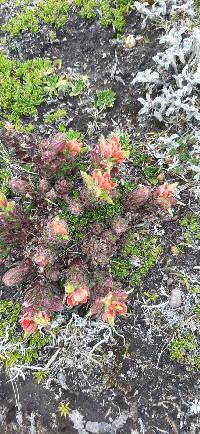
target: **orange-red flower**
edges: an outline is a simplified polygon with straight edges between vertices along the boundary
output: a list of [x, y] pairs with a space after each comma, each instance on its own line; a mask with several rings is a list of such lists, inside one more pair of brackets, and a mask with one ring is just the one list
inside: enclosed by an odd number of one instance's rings
[[70, 141], [67, 141], [66, 143], [66, 147], [69, 152], [69, 153], [71, 156], [75, 156], [75, 157], [79, 155], [82, 147], [83, 147], [83, 144], [79, 142], [75, 139], [74, 139]]
[[62, 219], [61, 220], [59, 216], [57, 216], [51, 221], [50, 226], [50, 236], [53, 238], [57, 238], [55, 237], [61, 238], [67, 240], [69, 236], [69, 231], [67, 223]]
[[107, 321], [109, 324], [113, 326], [117, 314], [124, 315], [127, 313], [127, 307], [125, 303], [125, 302], [127, 298], [127, 294], [123, 291], [114, 291], [108, 293], [107, 296], [102, 299], [104, 310], [102, 315], [102, 319], [103, 321]]
[[84, 287], [85, 288], [76, 289], [70, 294], [67, 297], [66, 301], [68, 305], [68, 306], [73, 307], [78, 305], [81, 304], [87, 303], [89, 296], [89, 292], [88, 288]]
[[93, 170], [92, 177], [96, 184], [97, 185], [101, 188], [100, 189], [106, 192], [108, 192], [113, 189], [117, 186], [117, 184], [113, 182], [108, 172], [102, 173], [103, 172], [99, 169]]
[[112, 159], [115, 163], [119, 164], [123, 162], [128, 155], [128, 151], [122, 150], [119, 138], [117, 136], [113, 135], [107, 143], [106, 142], [103, 136], [101, 137], [97, 146], [97, 154], [103, 158], [107, 160], [111, 160]]
[[127, 311], [127, 307], [124, 302], [116, 301], [112, 301], [110, 305], [106, 308], [102, 315], [102, 320], [110, 323], [114, 322], [115, 318], [117, 314], [124, 315], [126, 315]]
[[20, 320], [20, 323], [25, 333], [25, 335], [29, 335], [37, 331], [38, 327], [38, 326], [45, 327], [49, 326], [50, 322], [50, 318], [46, 311], [38, 311], [37, 313], [33, 314], [29, 312], [24, 313]]
[[157, 187], [155, 191], [154, 192], [154, 197], [166, 198], [171, 197], [174, 193], [175, 189], [175, 185], [174, 184], [170, 184], [166, 182], [162, 185]]
[[37, 324], [35, 323], [33, 318], [31, 314], [29, 313], [25, 313], [20, 320], [20, 323], [26, 335], [28, 335], [35, 332], [37, 329]]

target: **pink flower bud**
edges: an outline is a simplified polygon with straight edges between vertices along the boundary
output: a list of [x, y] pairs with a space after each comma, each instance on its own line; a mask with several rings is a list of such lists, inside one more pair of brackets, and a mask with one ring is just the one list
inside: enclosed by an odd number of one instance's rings
[[32, 267], [30, 261], [23, 261], [17, 265], [9, 270], [5, 273], [2, 279], [3, 284], [6, 286], [10, 287], [18, 285], [22, 283], [26, 278], [32, 270]]
[[125, 200], [126, 200], [127, 207], [128, 206], [134, 207], [136, 208], [145, 205], [150, 198], [151, 196], [151, 190], [150, 188], [145, 186], [140, 186], [142, 187], [139, 187], [135, 190], [132, 191], [128, 193]]
[[67, 202], [68, 204], [69, 211], [73, 214], [77, 216], [81, 216], [83, 213], [83, 207], [80, 202], [79, 200], [72, 199]]
[[33, 258], [33, 262], [43, 268], [49, 263], [51, 262], [52, 258], [52, 256], [47, 250], [43, 248], [39, 248], [37, 252], [37, 253], [34, 254]]
[[62, 218], [61, 220], [59, 216], [57, 216], [53, 218], [53, 219], [50, 223], [49, 229], [49, 233], [51, 238], [60, 238], [64, 240], [68, 240], [69, 238], [69, 229], [67, 224]]
[[112, 228], [114, 232], [118, 235], [120, 235], [127, 231], [129, 227], [128, 224], [127, 220], [125, 218], [118, 216], [112, 220]]
[[22, 194], [26, 194], [31, 192], [31, 188], [29, 182], [26, 181], [16, 177], [15, 178], [11, 178], [9, 181], [9, 185], [14, 192]]
[[46, 193], [50, 188], [49, 182], [45, 179], [41, 179], [39, 183], [39, 191], [42, 193]]
[[63, 152], [66, 147], [66, 135], [63, 133], [57, 133], [54, 138], [50, 141], [50, 145], [56, 153], [61, 152]]

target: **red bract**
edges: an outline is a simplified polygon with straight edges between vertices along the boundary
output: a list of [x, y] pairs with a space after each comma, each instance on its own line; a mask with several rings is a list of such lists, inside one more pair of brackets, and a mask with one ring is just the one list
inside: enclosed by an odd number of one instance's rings
[[35, 323], [33, 318], [31, 314], [29, 313], [25, 313], [20, 320], [20, 323], [25, 333], [25, 335], [29, 335], [33, 333], [37, 330], [37, 324]]
[[112, 167], [113, 163], [120, 164], [128, 157], [129, 153], [129, 151], [124, 150], [121, 148], [120, 139], [115, 135], [114, 135], [109, 139], [107, 143], [105, 139], [102, 135], [101, 137], [98, 144], [96, 148], [91, 154], [94, 160], [97, 164], [100, 164], [100, 166], [105, 168], [108, 164], [109, 163]]
[[117, 186], [117, 184], [113, 182], [108, 172], [102, 173], [103, 172], [99, 169], [97, 169], [93, 171], [92, 176], [93, 180], [95, 181], [96, 185], [100, 187], [100, 189], [106, 192], [108, 192], [113, 189]]
[[154, 192], [154, 197], [166, 198], [170, 197], [174, 194], [176, 185], [174, 184], [170, 184], [166, 182], [162, 185], [157, 187]]
[[68, 240], [69, 236], [69, 231], [67, 223], [62, 219], [61, 220], [59, 216], [57, 216], [50, 222], [49, 231], [50, 237], [55, 239], [56, 238], [60, 238], [64, 240]]
[[117, 314], [125, 315], [127, 312], [127, 307], [125, 303], [123, 302], [125, 302], [127, 298], [127, 294], [123, 291], [110, 291], [104, 298], [98, 299], [94, 303], [91, 308], [91, 314], [97, 314], [101, 312], [103, 310], [102, 316], [102, 320], [108, 322], [112, 327], [114, 324], [114, 322]]
[[88, 288], [84, 287], [86, 288], [76, 289], [72, 292], [72, 293], [68, 295], [66, 301], [68, 305], [68, 306], [73, 307], [78, 305], [81, 304], [87, 303], [89, 296], [89, 292]]
[[113, 159], [115, 163], [120, 164], [125, 160], [126, 156], [126, 151], [125, 151], [121, 149], [121, 145], [118, 137], [114, 135], [113, 135], [108, 142], [104, 153], [105, 158], [108, 159], [112, 158]]
[[127, 307], [125, 304], [125, 303], [117, 301], [112, 301], [110, 305], [105, 309], [102, 315], [102, 320], [105, 321], [106, 321], [111, 324], [114, 324], [114, 321], [117, 314], [124, 315], [128, 314], [127, 313]]
[[81, 151], [81, 149], [83, 146], [83, 144], [74, 139], [70, 141], [67, 141], [66, 143], [66, 147], [69, 152], [70, 155], [75, 157], [79, 155]]

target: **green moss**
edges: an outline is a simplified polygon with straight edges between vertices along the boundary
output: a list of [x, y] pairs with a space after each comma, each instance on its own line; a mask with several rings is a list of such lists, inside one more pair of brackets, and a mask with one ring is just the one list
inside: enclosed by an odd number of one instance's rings
[[148, 182], [152, 184], [152, 185], [156, 185], [158, 182], [158, 178], [157, 178], [159, 174], [159, 168], [152, 166], [146, 166], [143, 171], [144, 171], [144, 174]]
[[196, 216], [190, 216], [184, 218], [179, 221], [180, 225], [181, 226], [183, 230], [183, 234], [185, 242], [188, 247], [193, 247], [194, 244], [200, 240], [200, 224]]
[[63, 0], [37, 0], [36, 5], [29, 5], [30, 2], [23, 3], [19, 4], [20, 9], [15, 16], [9, 19], [2, 25], [1, 29], [3, 33], [9, 33], [11, 37], [15, 38], [24, 33], [28, 30], [29, 32], [33, 33], [38, 33], [41, 28], [41, 24], [51, 25], [56, 29], [62, 28], [65, 24], [68, 18], [69, 5], [67, 2], [63, 2]]
[[[89, 228], [90, 224], [97, 222], [105, 222], [109, 220], [115, 216], [122, 213], [122, 206], [119, 199], [115, 199], [113, 204], [102, 205], [97, 208], [93, 210], [87, 209], [84, 212], [82, 216], [76, 216], [70, 213], [67, 206], [66, 202], [60, 200], [59, 203], [62, 210], [63, 216], [69, 224], [70, 231], [73, 236], [73, 238], [77, 241], [83, 238], [86, 233], [88, 228]], [[77, 197], [77, 194], [74, 195]]]
[[96, 93], [97, 98], [96, 103], [96, 107], [100, 110], [104, 110], [108, 108], [113, 107], [116, 96], [116, 94], [112, 89], [108, 88], [108, 89], [101, 90], [97, 90]]
[[19, 127], [22, 126], [22, 121], [24, 117], [32, 118], [37, 115], [37, 107], [44, 103], [46, 98], [48, 95], [48, 84], [52, 78], [57, 79], [56, 71], [49, 60], [40, 58], [26, 61], [27, 62], [21, 62], [18, 60], [10, 59], [0, 52], [0, 79], [1, 83], [0, 94], [0, 102], [1, 120], [5, 121], [8, 120]]
[[46, 371], [41, 371], [43, 370], [39, 371], [33, 372], [33, 375], [36, 380], [36, 381], [39, 385], [48, 375], [48, 372]]
[[72, 84], [70, 92], [69, 91], [70, 96], [76, 96], [81, 95], [85, 91], [87, 87], [86, 80], [80, 78], [80, 79], [77, 80]]
[[99, 20], [102, 26], [106, 28], [112, 24], [117, 32], [122, 32], [124, 28], [126, 22], [125, 21], [124, 15], [128, 14], [131, 10], [133, 3], [134, 5], [134, 0], [74, 0], [74, 2], [77, 7], [78, 12], [81, 16], [85, 18], [90, 19], [100, 18]]
[[178, 363], [183, 364], [190, 368], [195, 369], [199, 369], [200, 367], [200, 356], [197, 352], [198, 347], [196, 338], [193, 333], [189, 333], [183, 336], [179, 336], [172, 339], [170, 347], [170, 358]]
[[47, 124], [52, 124], [66, 117], [67, 115], [67, 114], [66, 110], [57, 108], [57, 110], [50, 113], [47, 113], [44, 117], [44, 123]]
[[[144, 238], [138, 241], [134, 233], [130, 232], [127, 238], [127, 240], [123, 248], [119, 257], [113, 258], [112, 263], [112, 274], [114, 278], [121, 280], [125, 279], [130, 287], [133, 286], [140, 286], [143, 278], [156, 262], [160, 252], [160, 247], [157, 243], [157, 239], [153, 237]], [[132, 261], [135, 257], [139, 259], [137, 270], [133, 272], [133, 268]]]
[[195, 317], [196, 315], [196, 320], [199, 324], [200, 322], [200, 302], [196, 304], [194, 309]]
[[69, 406], [69, 402], [61, 402], [59, 405], [58, 409], [61, 416], [65, 417], [65, 419], [68, 415], [69, 416], [70, 409]]
[[9, 188], [8, 182], [12, 175], [12, 174], [9, 168], [2, 168], [0, 165], [0, 191], [4, 193], [7, 197], [10, 195], [11, 191], [10, 186]]

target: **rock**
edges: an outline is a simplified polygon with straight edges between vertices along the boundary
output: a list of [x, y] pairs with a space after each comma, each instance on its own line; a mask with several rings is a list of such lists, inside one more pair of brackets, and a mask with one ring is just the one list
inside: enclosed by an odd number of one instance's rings
[[172, 289], [169, 300], [169, 303], [170, 307], [175, 308], [179, 308], [182, 304], [182, 297], [180, 289], [176, 288], [175, 288], [173, 289]]
[[130, 34], [126, 37], [125, 42], [126, 48], [127, 48], [131, 49], [135, 47], [136, 43], [136, 41], [133, 35], [131, 34]]

